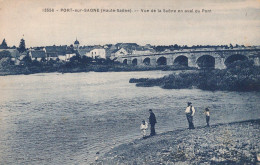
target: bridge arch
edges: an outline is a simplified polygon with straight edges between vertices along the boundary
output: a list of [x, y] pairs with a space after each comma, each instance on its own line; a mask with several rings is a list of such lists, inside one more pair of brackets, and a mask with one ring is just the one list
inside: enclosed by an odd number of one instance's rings
[[199, 68], [215, 68], [215, 58], [213, 56], [209, 55], [203, 55], [199, 57], [196, 61], [197, 64]]
[[173, 64], [176, 65], [188, 66], [188, 58], [186, 56], [182, 55], [179, 56], [174, 59], [174, 60]]
[[132, 63], [135, 67], [137, 64], [137, 58], [135, 58], [132, 60]]
[[167, 65], [167, 61], [166, 57], [162, 56], [158, 58], [156, 62], [158, 66], [159, 65]]
[[150, 65], [151, 63], [151, 59], [148, 57], [146, 57], [143, 61], [144, 64], [146, 65]]
[[225, 62], [224, 62], [226, 66], [227, 66], [233, 63], [234, 62], [239, 61], [243, 61], [248, 60], [248, 57], [244, 56], [246, 55], [234, 54], [236, 55], [231, 55], [226, 58]]
[[123, 64], [127, 65], [127, 59], [124, 59], [123, 62]]

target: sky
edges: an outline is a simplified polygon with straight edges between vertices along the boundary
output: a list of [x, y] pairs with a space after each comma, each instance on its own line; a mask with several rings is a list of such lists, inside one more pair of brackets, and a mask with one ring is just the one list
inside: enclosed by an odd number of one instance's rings
[[[227, 44], [260, 45], [260, 0], [159, 0], [68, 0], [0, 0], [0, 43], [5, 37], [8, 46], [19, 46], [20, 38], [25, 38], [26, 47], [54, 45], [69, 45], [73, 43], [77, 37], [81, 45], [113, 44], [122, 42], [129, 43], [137, 43], [141, 45], [149, 44], [154, 45], [171, 45], [175, 44], [182, 45], [222, 45]], [[126, 12], [114, 12], [110, 13], [92, 12], [60, 12], [63, 8], [74, 9], [131, 9], [132, 13]], [[163, 9], [177, 10], [175, 13], [164, 13]], [[46, 8], [54, 9], [54, 12], [42, 12]], [[142, 13], [141, 9], [150, 10], [150, 12]], [[188, 13], [184, 11], [193, 9], [193, 12]], [[211, 12], [202, 12], [203, 9]], [[151, 12], [152, 8], [157, 12]], [[200, 11], [200, 13], [196, 13], [195, 10]], [[178, 12], [178, 10], [183, 10], [183, 12]]]

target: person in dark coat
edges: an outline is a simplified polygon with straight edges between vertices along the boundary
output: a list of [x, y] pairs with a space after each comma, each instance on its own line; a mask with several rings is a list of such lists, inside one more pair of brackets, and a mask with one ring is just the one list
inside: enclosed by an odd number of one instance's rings
[[155, 115], [152, 111], [152, 109], [149, 109], [150, 114], [149, 118], [149, 122], [151, 126], [151, 131], [150, 136], [154, 136], [156, 134], [155, 131], [155, 124], [157, 123]]
[[210, 125], [209, 124], [210, 118], [210, 114], [208, 106], [206, 109], [205, 107], [205, 112], [204, 112], [206, 117], [206, 121], [208, 128]]

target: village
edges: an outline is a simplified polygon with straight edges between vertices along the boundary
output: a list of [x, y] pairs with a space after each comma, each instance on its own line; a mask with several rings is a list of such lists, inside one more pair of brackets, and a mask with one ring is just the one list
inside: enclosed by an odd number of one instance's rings
[[[0, 47], [0, 54], [4, 55], [5, 54], [10, 55], [11, 60], [14, 65], [24, 65], [25, 59], [29, 57], [31, 61], [46, 62], [50, 61], [69, 62], [73, 57], [75, 58], [76, 56], [88, 58], [95, 62], [100, 59], [103, 60], [107, 59], [114, 62], [123, 63], [118, 59], [125, 58], [131, 56], [143, 56], [152, 54], [176, 52], [194, 51], [194, 50], [198, 51], [231, 50], [255, 49], [259, 49], [259, 46], [251, 46], [237, 45], [233, 46], [232, 44], [228, 45], [219, 45], [215, 46], [207, 45], [206, 46], [200, 45], [192, 46], [188, 47], [187, 45], [181, 46], [176, 44], [167, 46], [153, 46], [149, 44], [142, 46], [135, 43], [122, 43], [99, 45], [93, 45], [89, 46], [81, 45], [77, 38], [71, 45], [57, 45], [26, 48], [25, 41], [22, 37], [19, 47], [13, 46], [9, 47], [5, 39], [4, 38]], [[148, 66], [149, 64], [144, 63]]]
[[61, 61], [65, 62], [70, 60], [74, 56], [78, 55], [82, 57], [84, 56], [89, 57], [93, 59], [108, 59], [115, 60], [117, 57], [122, 56], [129, 54], [145, 54], [155, 52], [151, 45], [148, 44], [144, 46], [140, 46], [135, 43], [118, 43], [114, 45], [110, 44], [105, 45], [101, 46], [102, 45], [86, 46], [81, 46], [79, 41], [76, 39], [73, 44], [69, 45], [70, 46], [64, 45], [57, 46], [55, 45], [51, 46], [39, 47], [35, 47], [25, 48], [25, 40], [21, 39], [19, 48], [14, 47], [8, 47], [6, 43], [5, 38], [0, 46], [0, 52], [9, 52], [11, 56], [11, 60], [13, 61], [15, 65], [23, 65], [23, 60], [26, 56], [30, 57], [32, 61], [40, 61], [38, 62], [46, 61], [50, 61], [52, 60], [57, 61]]

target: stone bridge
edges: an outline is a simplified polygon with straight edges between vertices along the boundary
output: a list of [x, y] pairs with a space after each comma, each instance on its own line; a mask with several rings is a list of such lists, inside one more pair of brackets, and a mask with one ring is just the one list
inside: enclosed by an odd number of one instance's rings
[[185, 66], [198, 68], [207, 67], [218, 69], [225, 69], [227, 65], [235, 61], [240, 60], [253, 60], [255, 65], [260, 66], [260, 49], [254, 49], [234, 49], [212, 50], [192, 50], [186, 51], [188, 50], [179, 51], [163, 52], [151, 54], [145, 54], [141, 55], [135, 54], [129, 54], [124, 56], [120, 56], [117, 60], [121, 63], [129, 65], [134, 65], [141, 66], [148, 65], [152, 66], [165, 65], [181, 65]]

